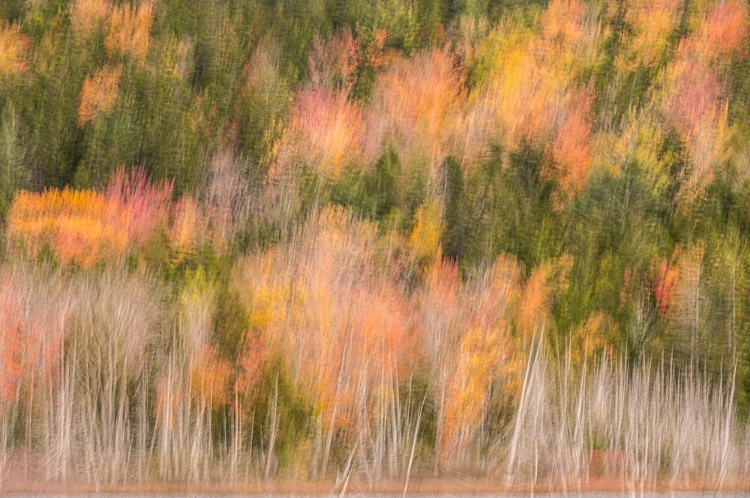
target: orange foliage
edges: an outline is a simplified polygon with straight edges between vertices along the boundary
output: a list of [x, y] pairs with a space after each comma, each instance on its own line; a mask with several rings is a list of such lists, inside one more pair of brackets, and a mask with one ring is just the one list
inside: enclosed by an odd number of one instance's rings
[[544, 262], [534, 269], [526, 283], [523, 292], [520, 306], [517, 317], [518, 326], [525, 343], [529, 344], [532, 334], [540, 333], [548, 320], [554, 295], [564, 290], [567, 284], [567, 275], [572, 267], [573, 262], [571, 256], [565, 255], [559, 258]]
[[516, 260], [502, 255], [482, 279], [463, 289], [459, 306], [466, 313], [463, 323], [454, 324], [460, 331], [460, 339], [456, 350], [449, 355], [455, 357], [456, 364], [448, 380], [445, 398], [445, 419], [441, 444], [444, 458], [470, 440], [473, 433], [481, 426], [487, 407], [491, 385], [497, 386], [495, 397], [512, 397], [519, 393], [525, 360], [518, 339], [513, 335], [509, 320], [517, 305], [520, 291], [521, 270]]
[[[21, 353], [23, 349], [21, 329], [23, 325], [21, 312], [8, 285], [0, 282], [0, 408], [3, 404], [17, 401], [19, 384], [22, 371], [22, 364]], [[2, 271], [3, 278], [7, 277]]]
[[176, 262], [180, 261], [187, 255], [192, 253], [204, 232], [206, 219], [202, 214], [200, 208], [195, 200], [188, 196], [184, 196], [173, 209], [173, 222], [169, 232], [170, 245], [175, 252]]
[[108, 30], [105, 40], [105, 47], [110, 54], [128, 55], [142, 60], [145, 56], [149, 46], [149, 32], [151, 27], [153, 15], [153, 0], [146, 0], [137, 5], [132, 5], [128, 2], [122, 4], [114, 9], [108, 21]]
[[34, 259], [47, 243], [63, 264], [69, 264], [74, 261], [83, 268], [90, 268], [100, 259], [110, 255], [121, 254], [125, 247], [126, 241], [117, 224], [102, 218], [106, 211], [106, 202], [103, 195], [90, 191], [79, 192], [67, 188], [62, 191], [56, 190], [48, 190], [40, 194], [23, 191], [16, 196], [10, 208], [8, 234], [11, 239], [20, 238], [25, 243], [29, 257]]
[[597, 60], [602, 29], [591, 7], [579, 0], [553, 0], [541, 17], [539, 33], [516, 26], [511, 22], [502, 23], [498, 29], [487, 38], [479, 67], [480, 82], [472, 93], [460, 127], [465, 161], [470, 164], [482, 159], [488, 143], [504, 143], [510, 149], [516, 147], [525, 136], [537, 144], [551, 144], [551, 152], [557, 163], [553, 172], [563, 192], [573, 195], [583, 187], [591, 164], [591, 105], [594, 90], [590, 84], [581, 85], [575, 78]]
[[20, 34], [20, 25], [9, 25], [5, 20], [0, 20], [0, 78], [7, 75], [14, 75], [23, 72], [28, 67], [25, 59], [26, 53], [29, 50], [31, 41], [26, 35]]
[[114, 174], [105, 191], [105, 195], [112, 210], [126, 212], [125, 223], [121, 227], [128, 235], [129, 240], [139, 246], [145, 245], [152, 235], [155, 229], [167, 222], [168, 206], [172, 195], [173, 185], [172, 181], [150, 184], [143, 169], [139, 169], [129, 172], [121, 169]]
[[120, 171], [114, 178], [105, 195], [91, 190], [78, 191], [67, 188], [61, 191], [53, 189], [38, 193], [23, 191], [16, 196], [9, 210], [7, 237], [25, 250], [29, 258], [36, 258], [45, 247], [49, 248], [63, 265], [76, 264], [85, 269], [92, 268], [97, 262], [111, 259], [118, 260], [124, 257], [132, 247], [142, 247], [150, 238], [155, 228], [164, 218], [160, 213], [166, 212], [166, 203], [171, 192], [171, 185], [166, 184], [147, 186], [143, 173], [137, 172], [129, 177]]
[[586, 361], [594, 359], [601, 353], [605, 353], [611, 356], [614, 352], [612, 345], [612, 339], [617, 339], [617, 326], [613, 319], [603, 312], [599, 311], [593, 313], [572, 332], [572, 345], [577, 354], [572, 355], [572, 359], [574, 366], [579, 367]]
[[697, 136], [705, 118], [711, 119], [717, 110], [722, 91], [721, 86], [715, 73], [711, 68], [686, 53], [673, 67], [671, 77], [675, 79], [675, 85], [674, 92], [668, 97], [666, 110], [671, 119], [671, 123], [684, 135], [690, 140]]
[[75, 0], [71, 7], [71, 22], [73, 30], [77, 36], [86, 41], [98, 30], [110, 11], [111, 6], [108, 0]]
[[542, 15], [541, 22], [541, 37], [550, 45], [556, 45], [564, 50], [568, 47], [575, 45], [584, 34], [583, 20], [586, 14], [586, 5], [582, 2], [578, 0], [552, 0]]
[[217, 357], [216, 350], [211, 346], [203, 345], [191, 359], [190, 369], [191, 387], [191, 392], [193, 399], [205, 403], [214, 409], [229, 402], [229, 380], [231, 373], [231, 368], [228, 362]]
[[590, 110], [590, 96], [582, 92], [572, 98], [572, 102], [577, 102], [573, 109], [566, 117], [562, 125], [557, 131], [557, 136], [552, 146], [553, 155], [555, 160], [555, 174], [563, 191], [569, 193], [579, 192], [583, 188], [591, 163], [591, 123], [589, 118]]
[[662, 109], [667, 118], [668, 125], [677, 129], [685, 138], [692, 160], [692, 167], [680, 181], [681, 186], [678, 196], [682, 208], [687, 208], [704, 194], [706, 185], [713, 179], [714, 167], [722, 159], [727, 141], [727, 112], [728, 104], [723, 86], [718, 75], [731, 54], [741, 50], [748, 35], [748, 9], [744, 2], [730, 0], [716, 3], [705, 15], [705, 20], [699, 24], [695, 33], [680, 42], [675, 61], [666, 71], [665, 96]]
[[237, 381], [237, 388], [240, 392], [247, 393], [257, 386], [260, 381], [261, 368], [264, 358], [264, 351], [262, 341], [259, 337], [255, 338], [249, 337], [245, 348], [245, 352], [241, 357], [239, 361], [241, 371]]
[[730, 56], [733, 52], [743, 50], [748, 34], [748, 3], [740, 0], [724, 0], [716, 3], [713, 9], [708, 14], [707, 18], [701, 25], [699, 36], [700, 51], [709, 54], [718, 59]]
[[353, 75], [357, 62], [356, 58], [358, 51], [355, 39], [349, 29], [344, 29], [341, 33], [323, 42], [319, 36], [315, 40], [311, 50], [309, 68], [310, 66], [310, 81], [314, 86], [333, 89], [341, 84], [348, 93], [350, 89]]
[[[351, 424], [359, 401], [369, 403], [375, 393], [383, 393], [380, 381], [404, 367], [410, 349], [406, 332], [409, 322], [401, 290], [380, 276], [383, 270], [375, 267], [375, 244], [377, 233], [374, 226], [355, 221], [349, 213], [339, 209], [327, 209], [313, 216], [295, 242], [247, 259], [238, 282], [249, 302], [250, 325], [261, 337], [250, 344], [242, 362], [243, 374], [240, 387], [243, 391], [257, 382], [258, 364], [265, 355], [280, 354], [288, 362], [300, 392], [305, 392], [326, 423], [343, 427]], [[361, 393], [363, 387], [368, 393], [363, 400]]]
[[71, 315], [65, 295], [61, 290], [57, 279], [48, 275], [37, 276], [23, 267], [14, 269], [3, 267], [0, 271], [0, 415], [5, 408], [19, 401], [19, 394], [29, 387], [51, 381], [58, 366], [67, 324]]
[[532, 333], [536, 333], [543, 327], [545, 318], [546, 318], [552, 294], [552, 289], [548, 282], [550, 269], [548, 265], [542, 264], [533, 271], [525, 286], [521, 306], [519, 312], [519, 327], [525, 338], [529, 338]]
[[[696, 346], [695, 341], [702, 331], [707, 297], [704, 293], [705, 282], [706, 244], [701, 240], [681, 252], [675, 257], [674, 272], [680, 277], [674, 279], [668, 298], [668, 316], [678, 334], [689, 334], [691, 338], [691, 349]], [[690, 352], [696, 354], [695, 349]]]
[[435, 50], [396, 60], [378, 79], [372, 97], [372, 102], [367, 111], [367, 140], [365, 144], [365, 157], [370, 164], [381, 154], [383, 147], [389, 144], [394, 145], [404, 165], [425, 164], [434, 170], [450, 151], [453, 129], [459, 109], [465, 98], [463, 90], [463, 77], [454, 67], [454, 60], [447, 50]]
[[106, 67], [99, 70], [93, 75], [86, 78], [83, 85], [81, 96], [81, 101], [78, 110], [78, 121], [81, 125], [111, 111], [113, 107], [118, 94], [120, 77], [122, 69], [120, 65], [113, 67]]
[[675, 292], [679, 282], [680, 272], [679, 268], [674, 261], [679, 251], [676, 251], [672, 262], [668, 262], [666, 258], [663, 258], [657, 272], [655, 272], [654, 279], [655, 288], [654, 293], [657, 305], [658, 311], [663, 316], [673, 307], [675, 298]]
[[311, 87], [298, 93], [292, 112], [288, 133], [283, 142], [281, 154], [285, 161], [302, 161], [312, 166], [321, 173], [335, 178], [347, 164], [357, 161], [361, 150], [361, 143], [364, 132], [362, 113], [358, 105], [348, 100], [346, 93], [318, 87]]
[[633, 271], [629, 268], [626, 269], [623, 280], [623, 285], [620, 295], [620, 306], [622, 310], [634, 298], [634, 294], [642, 294], [656, 304], [656, 310], [659, 315], [668, 315], [674, 308], [678, 289], [682, 287], [681, 266], [685, 260], [681, 255], [681, 248], [677, 246], [671, 258], [662, 258], [660, 262], [651, 264], [649, 270], [644, 275]]

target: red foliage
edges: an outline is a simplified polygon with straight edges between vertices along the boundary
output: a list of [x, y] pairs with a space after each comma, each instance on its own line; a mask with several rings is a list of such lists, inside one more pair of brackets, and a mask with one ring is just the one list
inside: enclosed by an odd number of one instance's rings
[[723, 58], [729, 56], [732, 52], [744, 49], [748, 34], [748, 8], [747, 3], [740, 0], [724, 0], [716, 2], [714, 9], [709, 14], [702, 26], [700, 41], [702, 50], [716, 58]]
[[655, 272], [654, 279], [655, 289], [654, 294], [658, 309], [660, 315], [666, 315], [669, 310], [674, 306], [675, 294], [679, 278], [679, 267], [676, 267], [672, 262], [668, 262], [667, 258], [663, 258], [659, 267], [658, 272]]
[[364, 124], [359, 106], [348, 100], [346, 93], [320, 87], [311, 87], [298, 93], [292, 112], [289, 130], [282, 146], [282, 155], [289, 161], [302, 160], [324, 174], [336, 176], [344, 166], [358, 158], [361, 150], [361, 143], [364, 132]]
[[112, 178], [104, 192], [111, 210], [127, 212], [127, 231], [129, 239], [136, 245], [142, 245], [149, 239], [156, 227], [166, 223], [169, 203], [171, 199], [173, 188], [173, 181], [154, 183], [149, 182], [145, 170], [139, 168], [129, 171], [119, 169]]
[[591, 136], [592, 132], [590, 119], [591, 97], [589, 91], [578, 91], [572, 99], [571, 109], [564, 122], [557, 130], [557, 136], [552, 147], [557, 169], [556, 175], [563, 190], [568, 193], [575, 193], [583, 188], [591, 163]]

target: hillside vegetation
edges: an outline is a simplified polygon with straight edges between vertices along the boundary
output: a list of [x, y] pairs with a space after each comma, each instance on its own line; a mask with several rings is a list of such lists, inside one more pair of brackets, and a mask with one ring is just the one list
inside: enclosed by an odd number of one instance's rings
[[610, 478], [628, 487], [728, 485], [750, 474], [750, 9], [746, 0], [1, 0], [0, 5], [0, 469], [3, 479], [117, 485], [137, 483], [254, 483], [288, 479], [329, 483], [331, 487], [437, 477], [581, 488], [591, 479]]

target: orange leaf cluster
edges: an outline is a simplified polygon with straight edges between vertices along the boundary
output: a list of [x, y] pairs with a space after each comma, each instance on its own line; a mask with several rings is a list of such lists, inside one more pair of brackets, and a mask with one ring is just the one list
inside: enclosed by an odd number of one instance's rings
[[519, 313], [517, 318], [519, 329], [526, 344], [530, 343], [533, 336], [542, 332], [548, 320], [554, 295], [564, 290], [567, 284], [567, 276], [573, 265], [572, 257], [564, 255], [556, 259], [546, 261], [535, 268], [526, 282], [522, 295]]
[[572, 360], [573, 365], [577, 368], [581, 367], [585, 362], [596, 358], [603, 352], [609, 354], [613, 354], [610, 338], [617, 337], [617, 326], [613, 319], [601, 310], [593, 313], [572, 332], [572, 350], [582, 353], [573, 355]]
[[681, 255], [680, 247], [678, 245], [670, 259], [664, 258], [657, 264], [652, 263], [649, 270], [645, 275], [634, 272], [628, 267], [625, 272], [623, 286], [620, 295], [620, 307], [624, 308], [634, 297], [634, 293], [642, 293], [655, 303], [658, 314], [663, 316], [669, 314], [674, 308], [677, 290], [682, 285], [681, 270], [681, 264], [686, 260]]
[[541, 17], [539, 33], [535, 33], [506, 22], [485, 41], [481, 82], [472, 93], [463, 121], [461, 135], [465, 136], [464, 157], [470, 164], [482, 158], [488, 143], [505, 143], [510, 148], [516, 147], [525, 136], [536, 143], [552, 143], [551, 152], [556, 162], [554, 173], [562, 190], [573, 195], [583, 187], [591, 164], [591, 105], [593, 90], [592, 86], [576, 84], [576, 76], [596, 60], [602, 29], [590, 7], [578, 0], [553, 0]]
[[[23, 348], [21, 331], [23, 324], [21, 311], [15, 301], [13, 291], [7, 283], [3, 282], [0, 285], [0, 414], [4, 404], [17, 401], [19, 383], [22, 371], [22, 361], [21, 356]], [[0, 276], [7, 277], [3, 271]]]
[[640, 65], [648, 67], [659, 62], [668, 45], [668, 38], [679, 22], [680, 9], [682, 2], [678, 0], [636, 0], [629, 2], [625, 14], [625, 22], [631, 27], [633, 35], [631, 40], [623, 46], [623, 50], [617, 60], [618, 67], [634, 70]]
[[248, 349], [243, 365], [246, 388], [253, 385], [258, 374], [257, 368], [264, 355], [277, 352], [287, 360], [301, 391], [309, 394], [311, 401], [328, 423], [343, 424], [353, 418], [362, 388], [369, 392], [382, 391], [381, 379], [393, 375], [406, 364], [405, 357], [410, 351], [406, 330], [409, 323], [400, 289], [391, 282], [382, 278], [374, 263], [376, 231], [372, 225], [355, 221], [349, 213], [339, 209], [327, 209], [312, 218], [296, 242], [247, 260], [237, 280], [248, 298], [251, 325], [261, 337]]
[[430, 166], [434, 170], [451, 150], [454, 128], [460, 108], [465, 100], [462, 74], [454, 68], [454, 60], [447, 50], [433, 50], [410, 57], [398, 59], [378, 78], [371, 103], [367, 110], [367, 130], [365, 146], [365, 156], [369, 162], [374, 162], [381, 153], [384, 146], [394, 145], [403, 163], [408, 166], [421, 164]]
[[105, 47], [110, 54], [128, 55], [141, 60], [145, 57], [149, 46], [150, 37], [150, 30], [153, 18], [153, 0], [146, 0], [137, 5], [132, 5], [128, 2], [122, 4], [113, 10], [108, 21], [108, 30], [105, 40]]
[[521, 267], [514, 258], [501, 256], [482, 278], [459, 290], [459, 306], [463, 318], [453, 326], [458, 336], [452, 346], [457, 350], [443, 354], [454, 357], [455, 365], [447, 382], [445, 397], [445, 419], [441, 444], [443, 460], [470, 441], [474, 433], [482, 425], [482, 415], [486, 413], [491, 386], [499, 386], [495, 396], [516, 396], [520, 391], [524, 359], [518, 339], [512, 332], [511, 325], [512, 317], [517, 314], [521, 287]]
[[290, 127], [282, 145], [282, 155], [286, 161], [304, 161], [326, 176], [336, 177], [347, 164], [357, 161], [361, 150], [361, 143], [364, 132], [362, 113], [358, 105], [348, 100], [346, 93], [318, 87], [311, 87], [298, 93], [292, 112]]
[[119, 173], [114, 179], [106, 195], [90, 190], [77, 191], [69, 188], [61, 190], [52, 189], [39, 193], [23, 191], [16, 196], [9, 210], [7, 237], [24, 248], [30, 258], [36, 258], [45, 247], [49, 248], [62, 265], [76, 264], [85, 269], [91, 268], [98, 262], [111, 259], [118, 260], [124, 257], [132, 247], [144, 245], [162, 219], [161, 213], [166, 212], [166, 203], [171, 190], [169, 185], [147, 186], [143, 173], [137, 173], [128, 179], [124, 173]]
[[334, 88], [342, 84], [347, 91], [350, 89], [352, 78], [357, 62], [356, 58], [357, 50], [356, 42], [350, 30], [344, 29], [341, 33], [325, 41], [317, 37], [313, 44], [310, 56], [310, 81], [315, 87]]
[[62, 351], [65, 331], [70, 315], [69, 306], [58, 284], [59, 280], [53, 277], [38, 278], [29, 275], [26, 267], [14, 268], [0, 267], [0, 414], [3, 414], [5, 408], [19, 401], [19, 394], [32, 385], [38, 385], [53, 380], [53, 374], [59, 365], [59, 357]]
[[14, 75], [23, 72], [27, 67], [25, 56], [30, 47], [30, 39], [25, 35], [21, 34], [19, 25], [10, 25], [5, 20], [0, 20], [0, 78], [7, 75]]
[[725, 58], [732, 55], [732, 53], [744, 51], [748, 33], [748, 3], [740, 0], [725, 0], [717, 2], [714, 7], [708, 14], [700, 29], [697, 42], [697, 52], [708, 54], [715, 59]]
[[584, 186], [591, 163], [591, 145], [590, 96], [588, 92], [577, 92], [571, 99], [573, 108], [564, 119], [562, 125], [558, 128], [556, 137], [551, 149], [555, 160], [554, 170], [563, 192], [574, 193], [580, 191]]
[[94, 120], [99, 116], [109, 113], [113, 108], [118, 94], [119, 84], [122, 69], [120, 65], [112, 67], [106, 67], [101, 69], [94, 74], [86, 78], [83, 85], [81, 96], [81, 101], [78, 110], [78, 122], [81, 125]]
[[85, 41], [89, 39], [92, 35], [96, 33], [109, 13], [111, 6], [108, 0], [75, 0], [71, 7], [71, 22], [73, 30], [77, 37]]
[[680, 272], [679, 267], [675, 266], [674, 262], [668, 262], [666, 258], [663, 258], [654, 279], [656, 287], [654, 291], [657, 305], [659, 313], [664, 315], [673, 307], [675, 298], [675, 293], [679, 280]]
[[239, 360], [240, 372], [237, 381], [237, 391], [244, 393], [248, 393], [258, 385], [260, 381], [261, 370], [264, 359], [264, 351], [262, 341], [260, 337], [248, 337], [244, 353]]

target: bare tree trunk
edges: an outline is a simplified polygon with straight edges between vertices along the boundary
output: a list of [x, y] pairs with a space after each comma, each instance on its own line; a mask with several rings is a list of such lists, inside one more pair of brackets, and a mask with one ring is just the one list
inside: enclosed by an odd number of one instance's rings
[[406, 476], [402, 497], [405, 497], [407, 492], [413, 463], [415, 455], [418, 436], [422, 418], [423, 410], [426, 400], [426, 395], [422, 402], [418, 411], [414, 435], [412, 443], [411, 451]]
[[273, 457], [277, 435], [278, 423], [278, 373], [276, 374], [274, 396], [270, 414], [271, 422], [269, 445], [267, 453], [266, 463], [264, 473], [264, 478], [268, 479], [272, 469]]

